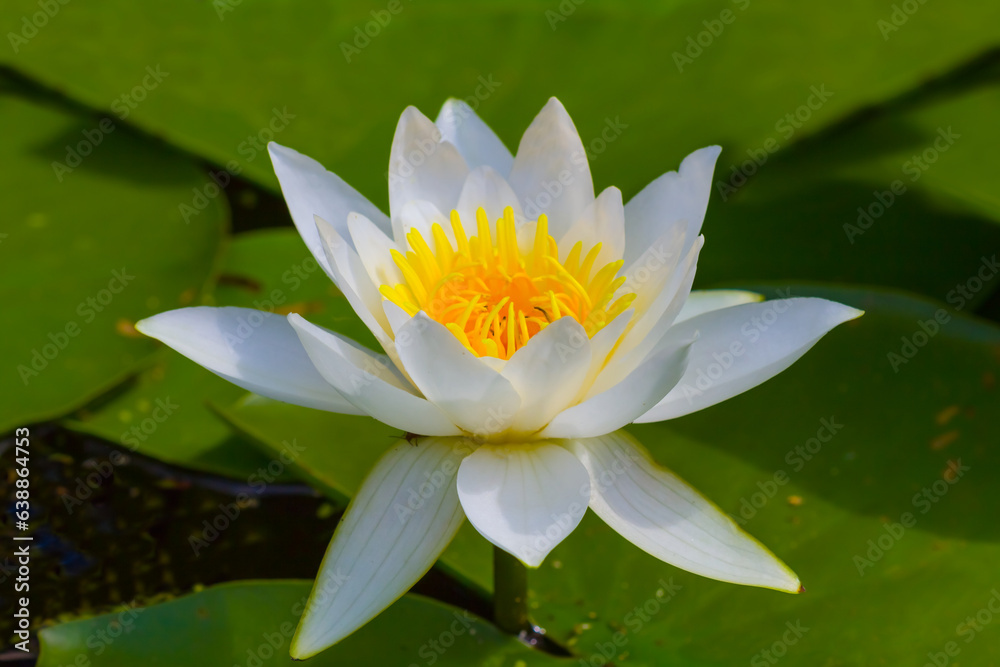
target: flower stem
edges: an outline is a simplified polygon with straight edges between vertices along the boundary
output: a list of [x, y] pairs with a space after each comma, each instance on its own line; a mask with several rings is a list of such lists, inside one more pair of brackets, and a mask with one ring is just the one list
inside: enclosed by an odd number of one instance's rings
[[533, 628], [528, 616], [527, 599], [527, 571], [524, 565], [514, 556], [494, 545], [494, 621], [501, 630], [516, 635]]

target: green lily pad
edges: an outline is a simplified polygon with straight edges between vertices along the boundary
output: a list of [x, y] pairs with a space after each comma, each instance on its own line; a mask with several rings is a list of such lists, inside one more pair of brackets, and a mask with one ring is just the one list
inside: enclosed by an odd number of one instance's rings
[[[958, 650], [955, 664], [990, 664], [1000, 658], [1000, 625], [985, 623], [1000, 605], [996, 576], [1000, 545], [993, 490], [1000, 481], [995, 422], [1000, 396], [994, 382], [1000, 369], [1000, 329], [941, 309], [935, 304], [902, 295], [802, 287], [793, 292], [831, 297], [867, 310], [866, 316], [831, 333], [794, 366], [766, 384], [722, 404], [677, 420], [629, 428], [660, 462], [674, 470], [737, 519], [799, 574], [808, 592], [797, 596], [724, 584], [685, 573], [648, 556], [590, 515], [530, 578], [536, 620], [592, 664], [664, 665], [772, 664], [779, 659], [782, 665], [924, 664], [942, 652]], [[944, 321], [931, 336], [936, 313]]]
[[4, 224], [0, 234], [0, 252], [4, 256], [0, 292], [8, 314], [2, 357], [6, 375], [0, 408], [0, 431], [64, 415], [134, 374], [156, 349], [155, 343], [134, 332], [133, 322], [159, 311], [194, 303], [208, 280], [228, 221], [225, 206], [218, 198], [208, 203], [199, 219], [186, 225], [178, 206], [207, 180], [192, 160], [121, 127], [117, 120], [73, 113], [53, 105], [16, 96], [6, 85], [0, 85], [0, 119], [11, 131], [0, 148], [5, 198]]
[[[79, 655], [98, 667], [146, 665], [150, 667], [249, 665], [256, 667], [297, 664], [288, 655], [288, 645], [309, 593], [311, 583], [298, 581], [227, 583], [172, 601], [148, 607], [126, 606], [114, 613], [43, 629], [40, 633], [41, 645], [39, 667], [74, 666]], [[487, 665], [514, 667], [564, 665], [570, 661], [538, 653], [463, 610], [415, 595], [407, 595], [360, 631], [334, 647], [309, 660], [311, 665], [378, 665], [388, 667], [431, 663], [443, 666]]]
[[[535, 5], [494, 0], [461, 8], [442, 0], [379, 6], [325, 2], [293, 7], [274, 0], [251, 3], [219, 2], [176, 6], [136, 5], [120, 0], [108, 0], [62, 13], [2, 57], [8, 64], [94, 107], [128, 109], [129, 120], [223, 166], [233, 159], [250, 178], [274, 188], [276, 184], [260, 142], [265, 129], [283, 143], [306, 150], [374, 197], [384, 193], [385, 150], [398, 115], [408, 103], [433, 112], [448, 95], [472, 98], [511, 146], [548, 95], [561, 96], [589, 144], [618, 116], [626, 126], [611, 145], [596, 143], [598, 181], [611, 180], [630, 192], [649, 181], [649, 147], [663, 151], [652, 170], [676, 164], [686, 151], [722, 140], [740, 149], [754, 147], [774, 132], [775, 122], [807, 101], [813, 86], [825, 85], [836, 94], [814, 112], [803, 132], [812, 133], [864, 106], [878, 104], [993, 47], [1000, 8], [987, 0], [965, 3], [960, 12], [945, 4], [919, 4], [916, 13], [893, 16], [893, 7], [856, 0], [835, 5], [711, 0], [638, 5], [625, 3]], [[14, 0], [4, 4], [5, 25], [16, 26], [39, 9], [34, 0]]]
[[[956, 278], [974, 267], [976, 248], [997, 244], [997, 200], [990, 181], [995, 103], [979, 99], [955, 117], [943, 104], [923, 126], [916, 112], [873, 123], [845, 139], [823, 133], [864, 110], [898, 100], [929, 81], [955, 74], [996, 46], [1000, 6], [991, 0], [965, 2], [960, 11], [945, 3], [880, 4], [856, 0], [831, 6], [814, 3], [752, 3], [748, 0], [677, 0], [667, 3], [553, 3], [549, 6], [491, 0], [456, 10], [452, 2], [433, 0], [374, 8], [365, 3], [316, 2], [294, 8], [273, 0], [246, 3], [224, 0], [175, 6], [140, 6], [120, 0], [105, 0], [62, 13], [0, 58], [27, 75], [93, 107], [128, 112], [127, 121], [274, 191], [278, 191], [264, 145], [270, 138], [314, 156], [384, 208], [388, 150], [396, 120], [405, 106], [413, 103], [432, 115], [448, 95], [468, 98], [511, 148], [546, 97], [558, 94], [572, 114], [589, 152], [597, 185], [618, 185], [628, 198], [695, 148], [723, 143], [718, 184], [754, 155], [769, 159], [738, 205], [721, 206], [718, 191], [708, 221], [709, 244], [700, 273], [704, 283], [752, 279], [817, 280], [887, 285], [943, 299]], [[965, 138], [946, 159], [961, 166], [946, 177], [947, 167], [935, 167], [859, 241], [851, 245], [842, 228], [899, 176], [906, 150], [924, 151], [937, 123], [954, 126]], [[38, 11], [36, 0], [10, 0], [0, 11], [13, 26]], [[830, 152], [855, 155], [847, 171], [830, 168]], [[809, 137], [817, 138], [822, 150], [785, 155]], [[857, 160], [889, 161], [876, 169]]]
[[[208, 404], [229, 405], [247, 393], [171, 350], [163, 350], [129, 387], [103, 403], [66, 422], [71, 429], [92, 433], [163, 461], [244, 479], [270, 460], [215, 415]], [[277, 312], [299, 312], [317, 322], [373, 345], [377, 343], [312, 257], [295, 230], [280, 229], [238, 234], [227, 249], [219, 280], [213, 292], [202, 299], [202, 303], [223, 306], [239, 306]]]
[[715, 202], [710, 206], [704, 229], [707, 241], [699, 262], [699, 281], [711, 285], [741, 280], [811, 280], [879, 284], [915, 291], [972, 311], [1000, 286], [1000, 280], [988, 281], [965, 295], [960, 290], [1000, 248], [1000, 205], [994, 171], [983, 167], [996, 161], [992, 148], [1000, 143], [1000, 67], [997, 63], [958, 85], [944, 86], [901, 100], [868, 120], [771, 156], [762, 148], [755, 154], [723, 152], [716, 171]]

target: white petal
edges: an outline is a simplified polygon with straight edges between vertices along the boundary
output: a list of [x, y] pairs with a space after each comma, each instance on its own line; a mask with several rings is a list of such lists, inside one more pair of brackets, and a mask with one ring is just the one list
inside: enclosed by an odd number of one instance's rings
[[648, 185], [625, 205], [626, 227], [626, 245], [625, 252], [626, 266], [640, 256], [664, 231], [668, 225], [678, 221], [685, 221], [687, 225], [687, 249], [699, 235], [711, 192], [712, 178], [716, 161], [721, 151], [720, 146], [711, 146], [694, 151], [683, 160], [678, 171], [665, 173]]
[[687, 371], [676, 387], [656, 407], [635, 421], [640, 422], [661, 421], [694, 412], [732, 397], [760, 384], [790, 366], [824, 335], [837, 325], [860, 316], [863, 312], [845, 305], [817, 298], [793, 298], [740, 305], [709, 312], [692, 318], [671, 328], [666, 337], [687, 338], [700, 331], [700, 336], [693, 346]]
[[603, 391], [616, 384], [635, 369], [662, 340], [686, 301], [695, 277], [698, 256], [703, 244], [703, 236], [689, 251], [681, 266], [672, 274], [668, 282], [650, 304], [644, 304], [645, 312], [640, 311], [624, 335], [620, 344], [590, 389], [588, 395]]
[[675, 319], [674, 324], [678, 323], [707, 312], [742, 304], [759, 302], [763, 300], [763, 296], [753, 292], [737, 290], [703, 290], [693, 291], [688, 295], [688, 299]]
[[440, 225], [451, 243], [456, 244], [450, 224], [450, 217], [444, 214], [436, 205], [426, 200], [415, 199], [409, 201], [393, 212], [393, 225], [395, 241], [401, 250], [408, 248], [407, 234], [413, 229], [417, 230], [423, 238], [432, 248], [434, 247], [432, 227], [435, 223]]
[[584, 328], [571, 317], [563, 317], [548, 326], [529, 340], [527, 344], [516, 351], [503, 368], [502, 375], [509, 380], [521, 398], [521, 407], [516, 416], [512, 427], [515, 432], [530, 434], [545, 426], [553, 417], [573, 402], [591, 366], [591, 345]]
[[627, 264], [623, 274], [627, 279], [622, 289], [626, 292], [631, 292], [637, 295], [632, 305], [640, 316], [645, 314], [656, 299], [661, 298], [666, 287], [681, 269], [682, 263], [687, 256], [683, 251], [685, 246], [687, 225], [681, 220], [665, 226], [663, 233], [646, 247], [640, 255]]
[[585, 209], [577, 220], [559, 241], [560, 259], [564, 261], [575, 243], [581, 241], [584, 255], [599, 242], [603, 245], [594, 265], [595, 270], [611, 262], [622, 259], [625, 247], [624, 208], [620, 190], [613, 186], [606, 189]]
[[578, 396], [582, 400], [588, 393], [598, 375], [605, 367], [608, 361], [619, 342], [629, 323], [636, 313], [630, 308], [623, 312], [597, 332], [591, 339], [592, 362], [587, 377], [581, 385]]
[[297, 660], [308, 658], [340, 641], [376, 616], [404, 594], [427, 572], [453, 538], [464, 518], [454, 480], [465, 451], [450, 439], [423, 438], [412, 444], [401, 440], [378, 461], [351, 502], [326, 552], [304, 613], [291, 644], [291, 656]]
[[491, 167], [483, 166], [471, 171], [464, 185], [456, 207], [461, 219], [463, 228], [469, 237], [478, 235], [477, 229], [476, 210], [481, 207], [485, 210], [495, 240], [496, 221], [502, 217], [505, 207], [512, 206], [515, 222], [523, 224], [525, 217], [516, 195], [511, 187], [498, 172]]
[[292, 149], [270, 142], [267, 147], [285, 199], [294, 223], [309, 249], [327, 273], [332, 276], [315, 227], [314, 216], [318, 215], [332, 224], [342, 236], [349, 238], [347, 231], [347, 218], [349, 213], [357, 212], [367, 217], [386, 234], [391, 230], [389, 219], [376, 207], [339, 177], [328, 171], [316, 161]]
[[509, 174], [513, 163], [513, 157], [510, 152], [497, 136], [466, 102], [452, 98], [445, 102], [435, 122], [441, 132], [443, 140], [455, 145], [469, 167], [473, 169], [483, 165], [488, 165], [505, 177]]
[[[449, 211], [454, 207], [468, 172], [467, 164], [453, 144], [442, 140], [441, 133], [433, 123], [414, 107], [408, 107], [402, 114], [398, 123], [391, 148], [388, 174], [390, 211], [395, 227], [398, 213], [406, 203], [413, 200], [427, 200], [442, 211]], [[396, 242], [401, 242], [397, 235]]]
[[396, 348], [405, 370], [426, 398], [448, 415], [452, 422], [467, 432], [480, 436], [486, 436], [509, 429], [521, 403], [520, 397], [509, 381], [469, 352], [447, 328], [421, 312], [400, 328], [396, 340]]
[[297, 314], [289, 314], [288, 319], [318, 372], [354, 405], [381, 422], [408, 432], [426, 435], [458, 435], [460, 431], [439, 408], [424, 398], [417, 395], [406, 379], [398, 375], [387, 357], [370, 352], [346, 338], [310, 323]]
[[601, 435], [614, 431], [634, 421], [671, 390], [684, 374], [691, 342], [672, 340], [655, 348], [641, 364], [620, 382], [608, 389], [564, 411], [554, 418], [542, 432], [540, 437], [559, 438], [590, 437]]
[[394, 335], [398, 335], [398, 330], [412, 318], [408, 313], [399, 306], [386, 298], [382, 304], [386, 316]]
[[372, 283], [377, 287], [384, 284], [395, 285], [403, 282], [402, 275], [392, 258], [391, 253], [393, 249], [400, 250], [396, 243], [369, 220], [360, 214], [353, 213], [348, 216], [348, 229], [355, 249]]
[[229, 307], [191, 307], [164, 312], [140, 321], [134, 327], [144, 334], [159, 340], [203, 367], [244, 389], [277, 400], [307, 407], [347, 414], [366, 414], [345, 399], [315, 369], [293, 330], [282, 316], [252, 309]]
[[342, 293], [358, 316], [366, 325], [387, 352], [392, 353], [392, 341], [389, 335], [390, 328], [381, 304], [383, 298], [370, 277], [366, 268], [358, 254], [333, 226], [317, 216], [315, 224], [334, 279]]
[[458, 493], [465, 512], [471, 523], [487, 540], [515, 556], [528, 566], [538, 567], [550, 551], [562, 541], [579, 523], [586, 511], [590, 498], [590, 480], [586, 470], [573, 454], [554, 443], [539, 441], [523, 444], [499, 445], [483, 445], [462, 462], [457, 479]]
[[722, 581], [799, 592], [801, 586], [798, 577], [768, 550], [741, 529], [712, 503], [670, 471], [656, 464], [643, 447], [622, 431], [598, 438], [567, 441], [566, 446], [577, 455], [589, 472], [592, 484], [591, 509], [614, 530], [643, 550], [661, 560], [691, 572]]
[[583, 212], [594, 200], [593, 183], [584, 147], [575, 126], [561, 103], [555, 98], [551, 98], [525, 132], [521, 140], [508, 181], [518, 195], [526, 216], [534, 220], [541, 213], [547, 214], [550, 233], [554, 238], [561, 238]]

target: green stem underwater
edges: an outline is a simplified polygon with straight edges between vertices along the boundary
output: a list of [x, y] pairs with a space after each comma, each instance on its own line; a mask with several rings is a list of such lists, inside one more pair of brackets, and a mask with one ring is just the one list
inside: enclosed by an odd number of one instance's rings
[[528, 616], [527, 599], [527, 569], [517, 558], [494, 545], [494, 621], [501, 630], [516, 635], [533, 628]]

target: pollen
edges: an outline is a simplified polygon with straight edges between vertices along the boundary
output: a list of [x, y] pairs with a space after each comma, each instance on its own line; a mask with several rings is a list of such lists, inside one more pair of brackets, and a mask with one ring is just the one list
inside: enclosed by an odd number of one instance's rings
[[433, 223], [429, 243], [416, 228], [407, 233], [407, 252], [390, 251], [404, 281], [396, 285], [382, 284], [379, 293], [412, 316], [421, 311], [447, 327], [466, 348], [476, 355], [507, 359], [549, 324], [567, 315], [581, 323], [589, 338], [629, 307], [636, 296], [632, 292], [615, 296], [627, 278], [617, 275], [623, 265], [622, 259], [595, 269], [594, 265], [601, 248], [600, 242], [586, 251], [579, 241], [571, 248], [564, 262], [560, 262], [557, 242], [549, 235], [547, 216], [540, 215], [530, 249], [523, 253], [518, 244], [512, 207], [507, 207], [495, 226], [495, 239], [484, 208], [476, 210], [477, 234], [468, 238], [457, 211], [451, 212], [450, 225], [455, 241], [454, 246], [440, 223]]

